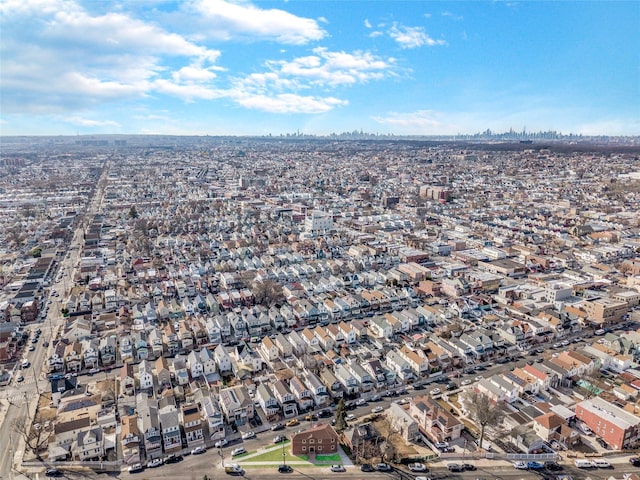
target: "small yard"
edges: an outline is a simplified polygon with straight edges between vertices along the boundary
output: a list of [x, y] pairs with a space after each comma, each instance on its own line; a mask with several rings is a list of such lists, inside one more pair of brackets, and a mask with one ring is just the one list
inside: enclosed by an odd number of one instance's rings
[[338, 464], [342, 462], [342, 459], [340, 455], [336, 453], [337, 454], [325, 455], [317, 455], [316, 458], [316, 462], [314, 463], [320, 464], [318, 463]]

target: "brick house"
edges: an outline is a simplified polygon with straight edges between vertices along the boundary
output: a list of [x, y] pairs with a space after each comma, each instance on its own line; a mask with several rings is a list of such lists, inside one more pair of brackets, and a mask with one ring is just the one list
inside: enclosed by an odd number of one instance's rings
[[324, 454], [332, 454], [338, 452], [339, 440], [338, 434], [331, 425], [326, 424], [314, 427], [292, 436], [291, 445], [291, 451], [293, 455]]

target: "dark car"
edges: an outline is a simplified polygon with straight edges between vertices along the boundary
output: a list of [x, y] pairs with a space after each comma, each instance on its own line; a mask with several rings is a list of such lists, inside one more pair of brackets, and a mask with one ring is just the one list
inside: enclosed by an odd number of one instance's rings
[[183, 460], [183, 458], [181, 455], [177, 455], [171, 454], [173, 455], [170, 455], [165, 458], [165, 462], [166, 464], [170, 464], [177, 463]]
[[287, 465], [279, 465], [278, 470], [279, 473], [291, 473], [293, 470], [291, 466]]
[[45, 476], [50, 477], [60, 477], [64, 474], [59, 470], [54, 468], [50, 468], [45, 471]]
[[331, 411], [329, 410], [320, 410], [322, 411], [318, 412], [318, 417], [323, 418], [327, 418], [332, 416], [333, 415]]
[[463, 463], [462, 466], [465, 471], [475, 471], [476, 469], [476, 467], [474, 465], [466, 463]]
[[550, 461], [548, 461], [544, 463], [544, 468], [545, 468], [551, 471], [557, 471], [562, 470], [562, 466], [556, 462]]
[[374, 472], [375, 470], [375, 468], [370, 464], [362, 464], [361, 467], [361, 471], [364, 472]]
[[629, 461], [632, 465], [636, 467], [640, 467], [640, 457], [633, 457], [629, 459]]

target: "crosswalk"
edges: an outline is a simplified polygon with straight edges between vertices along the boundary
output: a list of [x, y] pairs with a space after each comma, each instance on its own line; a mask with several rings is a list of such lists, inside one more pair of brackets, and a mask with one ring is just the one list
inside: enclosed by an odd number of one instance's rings
[[10, 403], [17, 404], [25, 401], [25, 396], [26, 394], [26, 399], [29, 400], [36, 396], [36, 392], [17, 392], [13, 394], [8, 396], [7, 395], [7, 399]]

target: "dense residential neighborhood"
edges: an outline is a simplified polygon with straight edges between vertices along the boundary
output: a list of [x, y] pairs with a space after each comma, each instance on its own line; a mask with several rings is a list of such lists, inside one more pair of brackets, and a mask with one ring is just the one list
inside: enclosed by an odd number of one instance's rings
[[[295, 418], [307, 422], [287, 439], [291, 455], [331, 454], [348, 447], [354, 461], [401, 461], [403, 447], [381, 452], [379, 439], [417, 449], [420, 457], [492, 453], [537, 455], [604, 454], [640, 447], [640, 368], [640, 175], [637, 152], [515, 144], [508, 148], [411, 142], [287, 141], [277, 139], [135, 138], [96, 143], [51, 139], [48, 144], [9, 143], [0, 160], [0, 223], [0, 357], [4, 400], [33, 399], [37, 404], [31, 420], [47, 437], [27, 454], [52, 462], [103, 461], [124, 468], [207, 448], [223, 448]], [[481, 432], [468, 393], [484, 396], [500, 414], [500, 422]], [[33, 347], [43, 350], [42, 380], [26, 366]], [[365, 405], [353, 419], [344, 412]], [[319, 412], [331, 412], [326, 421], [315, 421]]]

